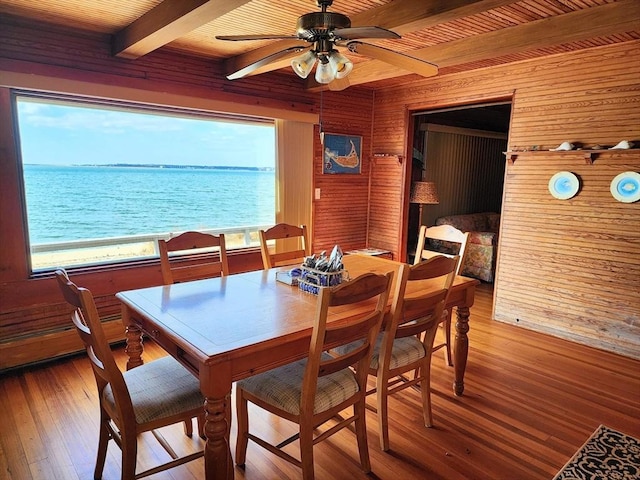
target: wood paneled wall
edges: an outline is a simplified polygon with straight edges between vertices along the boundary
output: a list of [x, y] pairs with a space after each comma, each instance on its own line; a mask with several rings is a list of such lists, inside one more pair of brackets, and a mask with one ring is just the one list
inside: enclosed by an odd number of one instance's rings
[[[220, 65], [207, 59], [161, 50], [153, 52], [136, 60], [127, 60], [110, 56], [110, 36], [64, 29], [3, 15], [0, 19], [0, 71], [63, 79], [68, 82], [82, 82], [83, 87], [95, 85], [95, 89], [89, 88], [89, 95], [99, 96], [106, 86], [145, 92], [146, 97], [159, 104], [177, 95], [203, 100], [201, 105], [196, 104], [191, 108], [201, 108], [205, 105], [233, 105], [236, 113], [263, 115], [271, 109], [288, 112], [294, 120], [301, 113], [317, 113], [320, 109], [320, 94], [304, 91], [303, 81], [294, 75], [270, 73], [231, 82], [225, 79]], [[68, 309], [61, 302], [57, 286], [51, 277], [30, 278], [24, 236], [24, 220], [22, 215], [20, 178], [8, 88], [0, 88], [0, 255], [0, 369], [76, 350], [81, 346], [76, 334], [69, 335]], [[322, 175], [322, 149], [317, 129], [314, 138], [314, 185], [321, 189], [321, 199], [314, 202], [313, 242], [315, 252], [339, 244], [345, 249], [364, 247], [366, 243], [367, 204], [373, 92], [363, 88], [351, 88], [345, 92], [328, 92], [323, 94], [322, 114], [325, 131], [363, 136], [363, 162], [361, 175]], [[94, 269], [82, 274], [73, 274], [76, 281], [92, 290], [97, 299], [101, 316], [106, 320], [117, 318], [120, 306], [114, 296], [117, 291], [161, 284], [158, 261], [138, 265], [112, 269]], [[259, 251], [255, 250], [229, 255], [230, 267], [233, 273], [262, 268]], [[109, 332], [116, 336], [122, 325], [117, 320], [109, 323]], [[55, 84], [47, 84], [42, 89], [55, 91]]]
[[[625, 204], [615, 201], [607, 191], [611, 178], [623, 171], [640, 171], [640, 155], [635, 151], [617, 154], [604, 153], [588, 165], [579, 152], [567, 155], [551, 154], [523, 155], [508, 167], [505, 182], [494, 309], [495, 318], [640, 359], [640, 202]], [[626, 43], [484, 69], [416, 82], [410, 85], [376, 91], [373, 150], [401, 154], [407, 150], [406, 137], [407, 112], [509, 98], [513, 99], [512, 118], [508, 145], [511, 150], [537, 147], [547, 151], [566, 140], [586, 148], [599, 144], [611, 146], [622, 140], [640, 141], [640, 40]], [[562, 170], [572, 171], [582, 177], [583, 185], [576, 198], [566, 201], [556, 200], [548, 193], [547, 184], [551, 174]]]
[[[619, 173], [631, 170], [640, 172], [640, 150], [597, 154], [592, 164], [585, 161], [581, 153], [533, 152], [520, 154], [507, 167], [506, 184], [500, 241], [500, 258], [494, 314], [496, 319], [541, 331], [609, 350], [640, 358], [640, 206], [640, 202], [625, 204], [614, 199], [610, 192], [610, 182]], [[578, 195], [568, 200], [557, 200], [548, 191], [549, 178], [558, 171], [570, 171], [579, 177], [581, 185]]]
[[371, 112], [373, 108], [373, 92], [366, 90], [348, 90], [344, 92], [323, 92], [318, 100], [322, 99], [322, 111], [320, 115], [324, 132], [362, 136], [361, 174], [323, 174], [322, 163], [323, 154], [321, 142], [316, 142], [314, 186], [320, 189], [320, 199], [314, 201], [314, 240], [313, 245], [315, 251], [330, 250], [335, 244], [339, 244], [343, 251], [366, 247], [368, 204], [368, 192], [371, 156]]
[[391, 251], [394, 259], [399, 259], [403, 252], [403, 248], [399, 243], [405, 225], [402, 220], [402, 205], [405, 192], [405, 173], [404, 158], [400, 156], [388, 155], [372, 156], [369, 195], [369, 208], [367, 246]]

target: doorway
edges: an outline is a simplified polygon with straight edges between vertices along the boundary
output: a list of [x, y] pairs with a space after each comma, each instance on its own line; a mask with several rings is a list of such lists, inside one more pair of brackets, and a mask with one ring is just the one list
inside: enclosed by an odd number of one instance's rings
[[466, 106], [413, 113], [414, 124], [411, 173], [411, 182], [420, 181], [434, 182], [438, 192], [439, 203], [430, 205], [409, 204], [407, 243], [408, 261], [412, 260], [412, 255], [415, 250], [420, 225], [434, 225], [437, 218], [445, 216], [492, 211], [500, 214], [501, 210], [505, 165], [504, 153], [507, 149], [507, 142], [511, 112], [511, 101]]

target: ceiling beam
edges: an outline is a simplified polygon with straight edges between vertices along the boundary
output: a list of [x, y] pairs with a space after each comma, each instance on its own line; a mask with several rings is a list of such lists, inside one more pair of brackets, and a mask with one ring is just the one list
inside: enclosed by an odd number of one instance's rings
[[[441, 68], [494, 58], [516, 53], [597, 37], [639, 30], [640, 20], [640, 2], [636, 0], [622, 0], [617, 2], [542, 19], [528, 23], [454, 41], [405, 52], [410, 55], [436, 64]], [[351, 86], [411, 74], [412, 72], [389, 67], [386, 63], [375, 59], [357, 64], [347, 78]], [[327, 89], [327, 85], [319, 85], [311, 76], [307, 81], [307, 89], [314, 91]]]
[[364, 11], [352, 17], [352, 26], [379, 26], [384, 28], [391, 29], [400, 35], [432, 27], [439, 24], [479, 13], [512, 3], [515, 0], [450, 0], [446, 2], [439, 0], [395, 0], [385, 5]]
[[120, 31], [113, 38], [113, 54], [119, 57], [135, 59], [152, 51], [239, 7], [249, 2], [251, 0], [165, 0]]
[[[350, 17], [352, 26], [378, 26], [392, 30], [401, 35], [407, 33], [430, 27], [440, 23], [475, 14], [507, 4], [513, 3], [513, 0], [450, 0], [446, 2], [439, 0], [395, 0], [387, 4], [360, 13]], [[225, 74], [229, 75], [267, 56], [295, 45], [310, 45], [303, 41], [281, 40], [225, 60], [224, 66]], [[300, 53], [294, 53], [290, 55], [251, 72], [248, 76], [255, 75], [287, 67], [291, 59]]]

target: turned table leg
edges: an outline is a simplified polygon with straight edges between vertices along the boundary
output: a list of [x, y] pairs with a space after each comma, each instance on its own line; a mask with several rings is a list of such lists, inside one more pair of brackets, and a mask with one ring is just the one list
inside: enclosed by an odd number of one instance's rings
[[468, 347], [469, 343], [467, 333], [469, 330], [469, 307], [458, 306], [457, 311], [456, 333], [455, 340], [454, 360], [455, 380], [453, 386], [454, 392], [456, 396], [462, 396], [464, 389], [464, 376], [467, 362], [468, 352]]
[[205, 471], [207, 480], [218, 479], [233, 479], [234, 475], [233, 465], [228, 440], [229, 423], [226, 417], [228, 409], [227, 407], [230, 397], [228, 396], [222, 399], [215, 399], [207, 397], [205, 401], [205, 424], [204, 431], [206, 438], [205, 461]]
[[205, 397], [204, 407], [205, 415], [204, 433], [206, 438], [205, 455], [205, 480], [219, 480], [223, 479], [232, 480], [234, 476], [234, 469], [229, 442], [229, 437], [231, 422], [231, 395], [232, 383], [228, 363], [214, 365], [204, 365], [200, 367], [199, 374], [201, 389]]
[[127, 370], [139, 366], [143, 364], [142, 355], [143, 350], [142, 339], [142, 330], [132, 321], [129, 310], [126, 306], [123, 306], [122, 311], [122, 320], [125, 327], [125, 333], [126, 343], [125, 352], [129, 358], [126, 366]]

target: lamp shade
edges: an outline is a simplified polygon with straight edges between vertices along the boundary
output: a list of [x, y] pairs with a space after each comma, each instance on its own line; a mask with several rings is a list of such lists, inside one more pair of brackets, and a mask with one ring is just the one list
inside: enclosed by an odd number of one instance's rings
[[427, 204], [438, 204], [439, 200], [437, 190], [434, 182], [414, 182], [412, 185], [410, 195], [410, 203]]
[[336, 73], [335, 66], [329, 62], [328, 58], [319, 60], [316, 70], [315, 78], [318, 83], [325, 84], [329, 83], [335, 79]]
[[310, 50], [295, 58], [291, 62], [292, 68], [296, 74], [302, 78], [307, 78], [313, 67], [316, 61], [316, 57], [313, 51]]
[[336, 72], [335, 78], [340, 79], [344, 78], [350, 73], [353, 68], [353, 64], [348, 58], [341, 54], [337, 51], [332, 51], [329, 57], [329, 61]]

